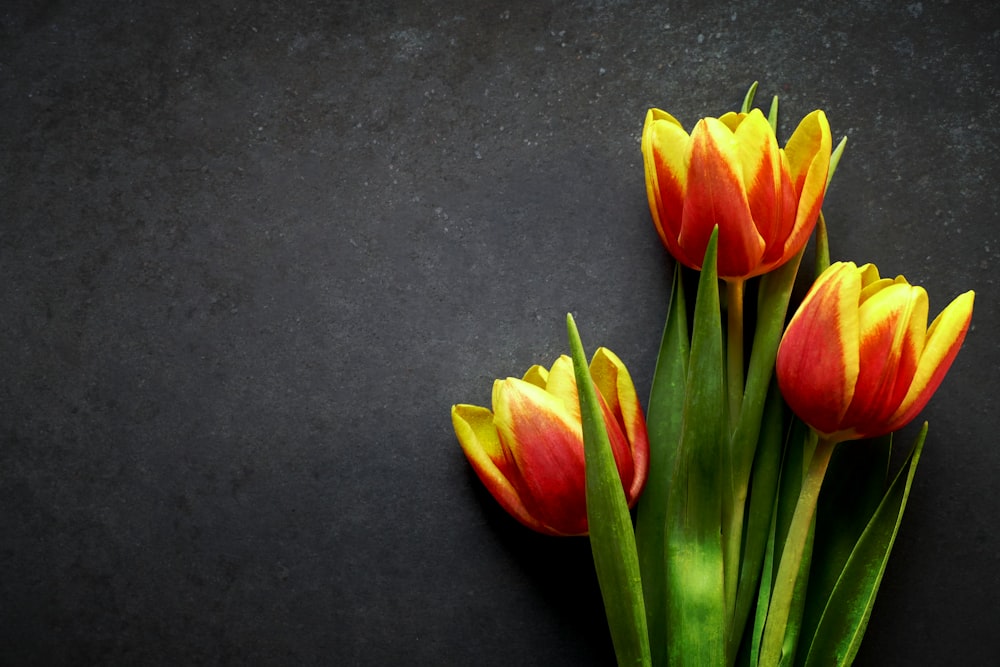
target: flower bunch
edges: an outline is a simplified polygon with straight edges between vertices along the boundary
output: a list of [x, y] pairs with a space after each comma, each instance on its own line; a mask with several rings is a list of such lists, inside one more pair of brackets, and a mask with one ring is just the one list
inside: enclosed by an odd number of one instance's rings
[[[552, 535], [588, 535], [619, 665], [716, 666], [849, 665], [858, 649], [906, 503], [927, 430], [925, 422], [903, 466], [890, 478], [887, 474], [892, 434], [913, 420], [938, 388], [961, 347], [972, 318], [974, 292], [958, 295], [928, 326], [929, 300], [926, 291], [901, 277], [883, 279], [873, 264], [831, 263], [822, 203], [846, 141], [834, 148], [825, 112], [808, 113], [782, 148], [776, 139], [777, 97], [766, 115], [752, 107], [755, 83], [738, 112], [699, 120], [689, 134], [675, 117], [655, 108], [647, 113], [641, 141], [649, 206], [658, 236], [678, 263], [645, 418], [624, 363], [602, 347], [588, 365], [573, 317], [566, 318], [572, 357], [561, 357], [548, 371], [536, 365], [521, 379], [495, 382], [492, 409], [456, 404], [451, 413], [458, 440], [481, 480], [505, 509], [528, 527]], [[815, 232], [817, 252], [811, 288], [792, 315], [792, 296], [807, 242]], [[752, 281], [756, 294], [751, 337], [744, 333], [744, 293]], [[823, 500], [842, 493], [846, 481], [868, 491], [846, 504]], [[694, 273], [698, 283], [694, 302], [689, 308], [682, 283]]]

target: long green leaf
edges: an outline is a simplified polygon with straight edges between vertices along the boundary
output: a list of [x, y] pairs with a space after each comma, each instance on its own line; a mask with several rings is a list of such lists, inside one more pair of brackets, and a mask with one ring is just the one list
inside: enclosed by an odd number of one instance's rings
[[723, 557], [721, 538], [721, 481], [727, 474], [723, 469], [726, 414], [722, 335], [716, 256], [718, 233], [716, 228], [708, 245], [697, 292], [685, 395], [682, 433], [675, 463], [676, 469], [669, 493], [666, 540], [666, 560], [668, 595], [668, 652], [671, 665], [704, 667], [725, 664], [727, 615], [725, 608]]
[[908, 459], [893, 482], [851, 554], [828, 601], [804, 663], [808, 667], [846, 666], [851, 664], [860, 646], [891, 551], [900, 525], [928, 429], [925, 421]]
[[758, 295], [757, 320], [748, 368], [745, 394], [733, 442], [734, 466], [748, 474], [754, 455], [754, 445], [759, 433], [766, 399], [773, 375], [776, 356], [783, 332], [789, 304], [803, 252], [802, 250], [787, 263], [762, 277]]
[[772, 513], [772, 520], [766, 534], [766, 548], [763, 560], [763, 565], [759, 587], [757, 593], [755, 612], [749, 628], [750, 636], [741, 644], [741, 651], [749, 651], [749, 661], [742, 660], [742, 652], [740, 662], [735, 664], [747, 665], [754, 667], [758, 666], [760, 649], [767, 610], [769, 606], [774, 574], [776, 569], [775, 562], [777, 556], [775, 552], [777, 548], [776, 541], [777, 512], [775, 507]]
[[[729, 578], [744, 577], [743, 560], [750, 561], [757, 569], [763, 558], [764, 540], [755, 540], [748, 543], [743, 534], [745, 511], [750, 485], [750, 478], [761, 431], [769, 426], [762, 422], [768, 391], [772, 382], [775, 360], [783, 331], [792, 290], [803, 253], [801, 251], [790, 261], [762, 278], [758, 296], [757, 321], [749, 363], [743, 400], [738, 421], [730, 443], [732, 482], [731, 506], [723, 508], [724, 525], [723, 536]], [[729, 636], [730, 647], [737, 645], [750, 610], [746, 584], [740, 582], [734, 587], [737, 599], [742, 588], [744, 598], [733, 605]], [[767, 509], [758, 511], [770, 512], [770, 504]]]
[[793, 419], [783, 447], [777, 491], [772, 512], [771, 527], [769, 531], [750, 642], [751, 658], [750, 665], [758, 665], [762, 647], [764, 627], [771, 602], [771, 594], [774, 588], [782, 550], [801, 487], [806, 463], [810, 458], [815, 445], [815, 436], [799, 419]]
[[602, 409], [598, 399], [577, 328], [571, 315], [567, 315], [567, 329], [580, 403], [584, 443], [587, 517], [593, 558], [619, 666], [647, 666], [651, 664], [639, 566], [630, 514], [608, 437]]
[[760, 667], [770, 667], [787, 664], [791, 658], [797, 639], [803, 605], [802, 586], [806, 583], [804, 574], [810, 557], [816, 506], [823, 481], [836, 441], [821, 439], [817, 440], [814, 433], [808, 444], [816, 443], [808, 457], [808, 466], [801, 479], [801, 484], [795, 506], [783, 543], [763, 634], [759, 663]]
[[[846, 563], [865, 528], [869, 523], [882, 500], [886, 490], [892, 437], [888, 436], [874, 440], [845, 443], [834, 452], [817, 508], [813, 565], [809, 580], [809, 589], [803, 621], [802, 637], [807, 648], [811, 642], [830, 596]], [[800, 651], [797, 663], [801, 665], [806, 655]]]
[[664, 565], [665, 534], [668, 494], [680, 435], [684, 401], [684, 388], [690, 344], [681, 265], [676, 265], [671, 300], [654, 373], [647, 416], [650, 462], [648, 481], [637, 506], [635, 532], [643, 589], [652, 661], [654, 666], [667, 665], [667, 640], [666, 573]]
[[761, 580], [768, 541], [770, 534], [781, 468], [782, 454], [785, 437], [784, 403], [776, 384], [773, 380], [767, 400], [753, 467], [743, 549], [744, 554], [740, 564], [739, 580], [733, 624], [728, 641], [730, 655], [734, 655], [739, 648], [754, 601], [758, 599], [758, 588], [763, 585]]
[[781, 658], [779, 667], [788, 667], [793, 664], [801, 632], [802, 619], [805, 606], [809, 574], [812, 562], [815, 528], [815, 517], [813, 517], [806, 540], [795, 583], [794, 591], [785, 628], [785, 632]]

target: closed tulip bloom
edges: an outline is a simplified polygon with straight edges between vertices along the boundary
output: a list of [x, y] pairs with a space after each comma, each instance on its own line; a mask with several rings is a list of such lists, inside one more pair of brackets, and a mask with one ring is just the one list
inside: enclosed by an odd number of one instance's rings
[[[471, 405], [455, 405], [452, 409], [453, 426], [462, 448], [478, 476], [497, 501], [520, 522], [537, 531], [552, 535], [582, 535], [587, 533], [584, 456], [580, 408], [572, 361], [564, 354], [548, 370], [534, 365], [521, 379], [511, 378], [495, 381], [492, 394], [493, 410]], [[599, 348], [589, 366], [598, 393], [611, 446], [628, 504], [632, 506], [639, 496], [647, 476], [649, 449], [644, 418], [630, 375], [618, 357], [605, 348]]]
[[719, 226], [718, 274], [727, 281], [738, 281], [771, 271], [794, 257], [805, 244], [816, 223], [824, 196], [831, 153], [831, 133], [824, 111], [816, 110], [803, 119], [783, 149], [779, 147], [772, 127], [759, 109], [700, 120], [689, 135], [675, 118], [660, 109], [650, 109], [645, 120], [642, 139], [648, 199], [654, 223], [663, 243], [678, 262], [699, 270], [714, 226]]
[[897, 430], [915, 418], [939, 386], [964, 340], [973, 312], [974, 292], [969, 291], [955, 298], [927, 328], [928, 298], [925, 289], [911, 285], [901, 276], [894, 279], [881, 279], [876, 266], [839, 262], [830, 266], [817, 280], [788, 325], [777, 353], [776, 372], [781, 392], [794, 412], [827, 440], [838, 441], [878, 436]]

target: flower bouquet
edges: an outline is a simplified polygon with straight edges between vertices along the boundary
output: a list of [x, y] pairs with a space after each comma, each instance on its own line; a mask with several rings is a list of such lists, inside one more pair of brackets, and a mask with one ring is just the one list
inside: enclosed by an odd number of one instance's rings
[[[766, 114], [753, 106], [756, 84], [746, 94], [741, 110], [699, 120], [690, 133], [672, 115], [654, 108], [647, 113], [641, 141], [649, 206], [658, 235], [676, 262], [671, 299], [645, 416], [625, 364], [611, 351], [599, 347], [588, 364], [574, 318], [567, 316], [570, 355], [494, 384], [491, 408], [458, 404], [451, 409], [456, 435], [475, 472], [499, 503], [525, 526], [550, 535], [588, 535], [618, 665], [758, 666], [851, 664], [860, 645], [905, 506], [927, 431], [926, 422], [897, 470], [891, 471], [893, 434], [914, 419], [937, 389], [963, 342], [972, 315], [974, 292], [959, 295], [929, 324], [928, 293], [901, 277], [881, 278], [875, 265], [830, 261], [822, 202], [847, 140], [834, 148], [826, 115], [820, 109], [805, 116], [782, 149], [776, 140], [777, 97]], [[808, 271], [801, 270], [808, 240], [815, 235], [815, 258]], [[794, 307], [795, 281], [812, 282], [804, 298]], [[692, 305], [683, 285], [696, 279]]]

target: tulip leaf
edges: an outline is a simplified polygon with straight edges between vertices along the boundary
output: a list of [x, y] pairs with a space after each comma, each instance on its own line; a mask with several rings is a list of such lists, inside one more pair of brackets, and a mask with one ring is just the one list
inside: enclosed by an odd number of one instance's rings
[[831, 154], [828, 170], [826, 187], [828, 188], [830, 183], [837, 168], [840, 160], [845, 149], [847, 141], [847, 137], [845, 135]]
[[685, 380], [690, 345], [681, 264], [675, 266], [672, 294], [652, 383], [647, 418], [650, 466], [647, 484], [637, 506], [635, 531], [648, 627], [650, 631], [650, 649], [654, 665], [665, 665], [667, 658], [666, 580], [664, 566], [665, 531], [668, 494], [681, 427]]
[[783, 444], [785, 435], [784, 403], [776, 384], [773, 380], [769, 392], [753, 465], [743, 547], [743, 557], [740, 563], [738, 589], [728, 642], [730, 655], [734, 655], [739, 647], [752, 606], [757, 597], [758, 588], [763, 585], [761, 579], [770, 535], [781, 466]]
[[752, 105], [758, 86], [758, 81], [754, 81], [749, 88], [744, 98], [741, 108], [741, 113], [748, 113]]
[[748, 368], [745, 393], [736, 429], [733, 438], [733, 451], [734, 467], [748, 475], [754, 456], [754, 444], [758, 436], [767, 395], [773, 374], [777, 351], [783, 333], [789, 302], [802, 255], [801, 251], [794, 258], [777, 269], [765, 275], [761, 280], [759, 289], [756, 325]]
[[774, 504], [771, 514], [771, 527], [768, 533], [755, 617], [750, 638], [752, 665], [758, 665], [762, 646], [765, 624], [771, 605], [771, 596], [775, 586], [780, 557], [801, 488], [806, 466], [815, 446], [815, 434], [798, 419], [794, 419], [785, 437]]
[[851, 553], [829, 598], [803, 663], [807, 667], [846, 666], [851, 664], [861, 643], [882, 578], [900, 525], [928, 429], [926, 421], [917, 437], [911, 453], [883, 498], [873, 517], [864, 530]]
[[764, 625], [766, 620], [766, 613], [769, 606], [771, 591], [773, 587], [773, 578], [775, 573], [776, 527], [777, 520], [775, 507], [772, 511], [770, 526], [766, 534], [766, 545], [758, 590], [756, 597], [756, 609], [750, 631], [749, 641], [743, 641], [742, 645], [743, 651], [749, 651], [749, 661], [743, 659], [742, 653], [737, 664], [747, 664], [757, 667], [759, 660], [760, 645], [762, 638]]
[[757, 321], [748, 369], [747, 392], [741, 412], [741, 420], [747, 420], [743, 427], [753, 432], [760, 419], [769, 384], [773, 374], [777, 350], [784, 332], [789, 303], [804, 249], [786, 263], [761, 278], [758, 296]]
[[761, 279], [758, 298], [757, 319], [747, 374], [746, 388], [734, 438], [733, 451], [734, 467], [747, 475], [754, 456], [754, 443], [760, 431], [765, 402], [773, 374], [777, 351], [783, 333], [789, 302], [802, 255], [802, 251], [778, 269], [767, 274]]
[[815, 511], [823, 480], [837, 441], [823, 438], [818, 440], [813, 431], [809, 443], [808, 467], [802, 478], [799, 492], [783, 544], [761, 643], [760, 664], [766, 666], [787, 664], [794, 654], [804, 607], [804, 593], [815, 525]]
[[579, 397], [584, 444], [587, 516], [592, 553], [615, 651], [620, 666], [651, 665], [650, 654], [638, 559], [631, 519], [621, 480], [608, 437], [602, 408], [589, 369], [580, 336], [572, 316], [567, 314], [567, 328]]
[[[803, 251], [799, 251], [791, 260], [762, 278], [759, 287], [756, 326], [747, 373], [747, 378], [739, 417], [730, 443], [732, 482], [732, 506], [726, 509], [723, 535], [730, 578], [742, 571], [741, 560], [759, 564], [763, 557], [764, 541], [756, 539], [746, 544], [743, 534], [747, 497], [750, 491], [750, 478], [762, 425], [762, 421], [769, 388], [772, 383], [775, 360], [783, 331], [789, 302]], [[737, 635], [746, 622], [749, 611], [748, 600], [744, 597], [743, 602], [732, 605], [736, 614], [730, 621]], [[741, 584], [737, 584], [732, 592], [738, 597]], [[769, 512], [769, 505], [767, 510], [758, 508], [758, 512]]]
[[726, 665], [725, 633], [728, 621], [726, 610], [721, 524], [722, 482], [730, 477], [723, 467], [729, 462], [725, 450], [726, 400], [724, 376], [722, 330], [717, 271], [718, 227], [709, 240], [698, 285], [686, 382], [681, 433], [669, 495], [666, 525], [666, 563], [668, 594], [668, 652], [670, 665]]
[[820, 211], [816, 227], [815, 267], [814, 275], [817, 279], [830, 265], [830, 257], [828, 231], [822, 211]]
[[812, 562], [815, 531], [815, 516], [812, 521], [809, 527], [799, 566], [787, 619], [785, 623], [784, 639], [782, 647], [781, 658], [778, 665], [783, 666], [792, 666], [801, 632], [809, 575]]
[[855, 545], [877, 509], [886, 490], [892, 439], [888, 436], [869, 441], [843, 443], [833, 454], [818, 504], [816, 520], [817, 524], [813, 561], [814, 565], [810, 574], [807, 604], [803, 621], [803, 635], [809, 639], [813, 636], [831, 593]]
[[778, 97], [774, 96], [769, 110], [768, 119], [772, 132], [777, 133], [778, 113]]
[[[815, 275], [817, 277], [830, 266], [829, 240], [824, 216], [821, 210], [816, 227], [816, 247], [815, 254], [816, 258]], [[847, 140], [845, 135], [831, 154], [828, 170], [826, 185], [828, 189], [846, 146]]]

